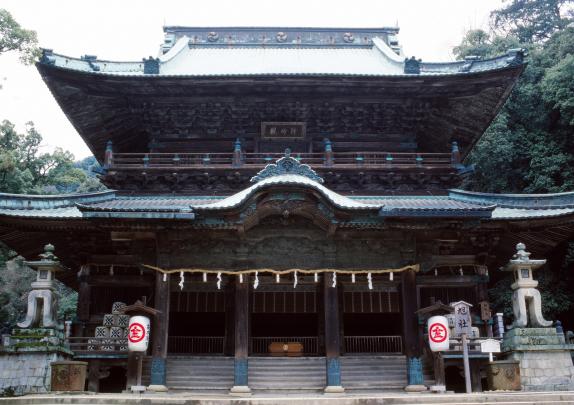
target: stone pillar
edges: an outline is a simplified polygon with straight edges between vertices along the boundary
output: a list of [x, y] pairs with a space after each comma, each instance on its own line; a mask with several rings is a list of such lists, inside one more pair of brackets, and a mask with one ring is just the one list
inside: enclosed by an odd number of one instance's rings
[[243, 282], [240, 282], [240, 277], [236, 275], [235, 298], [235, 323], [234, 327], [235, 337], [234, 379], [234, 385], [231, 389], [230, 394], [239, 396], [251, 394], [248, 384], [248, 354], [249, 332], [250, 328], [249, 321], [249, 277], [243, 274]]
[[169, 320], [170, 288], [170, 279], [169, 275], [163, 281], [163, 273], [156, 273], [155, 288], [155, 297], [154, 308], [161, 312], [154, 319], [154, 325], [152, 333], [152, 343], [153, 341], [152, 353], [151, 374], [149, 390], [159, 392], [163, 392], [167, 391], [166, 378], [166, 366]]
[[327, 385], [325, 389], [325, 393], [343, 393], [344, 389], [341, 384], [340, 345], [341, 347], [340, 330], [338, 299], [338, 287], [333, 287], [332, 277], [332, 273], [325, 273], [323, 277], [324, 313], [325, 323], [325, 345], [326, 367], [326, 375]]
[[416, 273], [412, 270], [407, 270], [402, 273], [401, 291], [404, 352], [407, 357], [408, 386], [404, 389], [409, 392], [416, 392], [425, 390], [422, 367], [418, 322], [416, 313], [417, 309]]

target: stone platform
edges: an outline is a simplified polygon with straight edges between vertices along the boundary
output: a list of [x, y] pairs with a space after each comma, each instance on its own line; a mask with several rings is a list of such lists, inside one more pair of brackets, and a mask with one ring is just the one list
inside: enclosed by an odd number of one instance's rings
[[547, 328], [515, 328], [506, 333], [502, 345], [502, 351], [509, 360], [516, 360], [520, 362], [521, 383], [523, 391], [563, 391], [574, 390], [574, 367], [571, 355], [574, 345], [566, 344], [563, 333], [558, 333], [555, 328], [549, 327]]
[[144, 394], [140, 395], [124, 394], [69, 394], [31, 395], [15, 398], [0, 398], [0, 405], [51, 405], [62, 404], [133, 405], [139, 404], [152, 405], [166, 405], [170, 404], [185, 405], [294, 405], [403, 405], [416, 404], [420, 405], [443, 404], [494, 404], [517, 405], [554, 404], [574, 404], [574, 392], [485, 392], [469, 394], [418, 394], [388, 393], [361, 395], [357, 394], [353, 395], [345, 394], [338, 396], [316, 394], [298, 395], [289, 396], [257, 395], [247, 398], [238, 398], [221, 395], [167, 394]]

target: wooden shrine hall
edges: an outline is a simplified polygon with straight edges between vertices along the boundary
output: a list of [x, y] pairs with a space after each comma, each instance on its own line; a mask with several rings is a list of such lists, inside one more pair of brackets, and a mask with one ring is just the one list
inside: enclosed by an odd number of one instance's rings
[[[69, 341], [76, 358], [89, 362], [89, 389], [102, 392], [125, 389], [134, 375], [127, 362], [126, 340], [117, 308], [140, 300], [158, 311], [152, 323], [152, 339], [143, 363], [142, 382], [156, 389], [235, 392], [286, 390], [393, 390], [434, 384], [435, 372], [417, 311], [434, 304], [464, 301], [472, 305], [472, 324], [478, 336], [493, 336], [487, 290], [490, 276], [513, 255], [515, 243], [524, 242], [535, 257], [543, 257], [574, 234], [574, 193], [543, 195], [484, 194], [457, 189], [471, 169], [464, 159], [501, 108], [524, 67], [524, 52], [518, 48], [492, 59], [468, 58], [459, 62], [429, 63], [404, 55], [397, 39], [398, 28], [363, 29], [190, 27], [165, 27], [165, 40], [157, 56], [133, 62], [105, 61], [89, 54], [76, 59], [45, 49], [36, 67], [61, 108], [103, 167], [100, 178], [110, 191], [69, 195], [0, 195], [0, 240], [26, 258], [35, 257], [49, 241], [68, 270], [58, 278], [78, 291], [78, 312]], [[475, 388], [480, 390], [481, 356], [472, 359]], [[448, 364], [462, 366], [455, 358]]]

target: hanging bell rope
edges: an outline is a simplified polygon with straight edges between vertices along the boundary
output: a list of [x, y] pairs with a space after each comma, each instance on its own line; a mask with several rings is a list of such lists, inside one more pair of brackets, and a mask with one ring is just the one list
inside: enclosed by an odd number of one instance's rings
[[182, 270], [180, 273], [180, 280], [179, 284], [180, 290], [183, 290], [184, 286], [184, 273]]
[[217, 275], [217, 289], [219, 290], [221, 289], [221, 285], [222, 279], [221, 272], [218, 272]]

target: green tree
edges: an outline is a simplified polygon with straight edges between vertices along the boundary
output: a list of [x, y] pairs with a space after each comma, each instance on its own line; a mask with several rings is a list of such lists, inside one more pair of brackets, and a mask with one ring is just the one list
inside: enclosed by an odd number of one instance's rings
[[511, 0], [506, 2], [506, 6], [491, 13], [491, 24], [495, 32], [501, 37], [510, 35], [518, 38], [522, 43], [536, 43], [543, 42], [550, 38], [553, 34], [565, 28], [572, 20], [572, 6], [574, 3], [572, 0]]
[[32, 64], [39, 56], [40, 52], [38, 46], [37, 35], [35, 31], [24, 29], [17, 23], [9, 12], [4, 9], [0, 9], [0, 54], [13, 51], [20, 53], [20, 60], [26, 64]]
[[[15, 193], [48, 194], [96, 191], [103, 190], [104, 186], [96, 179], [93, 172], [88, 172], [74, 162], [74, 156], [69, 152], [59, 148], [50, 153], [40, 153], [42, 137], [31, 122], [27, 124], [24, 133], [18, 133], [13, 124], [8, 121], [3, 121], [0, 125], [0, 192]], [[92, 161], [90, 169], [97, 169], [97, 162]]]

